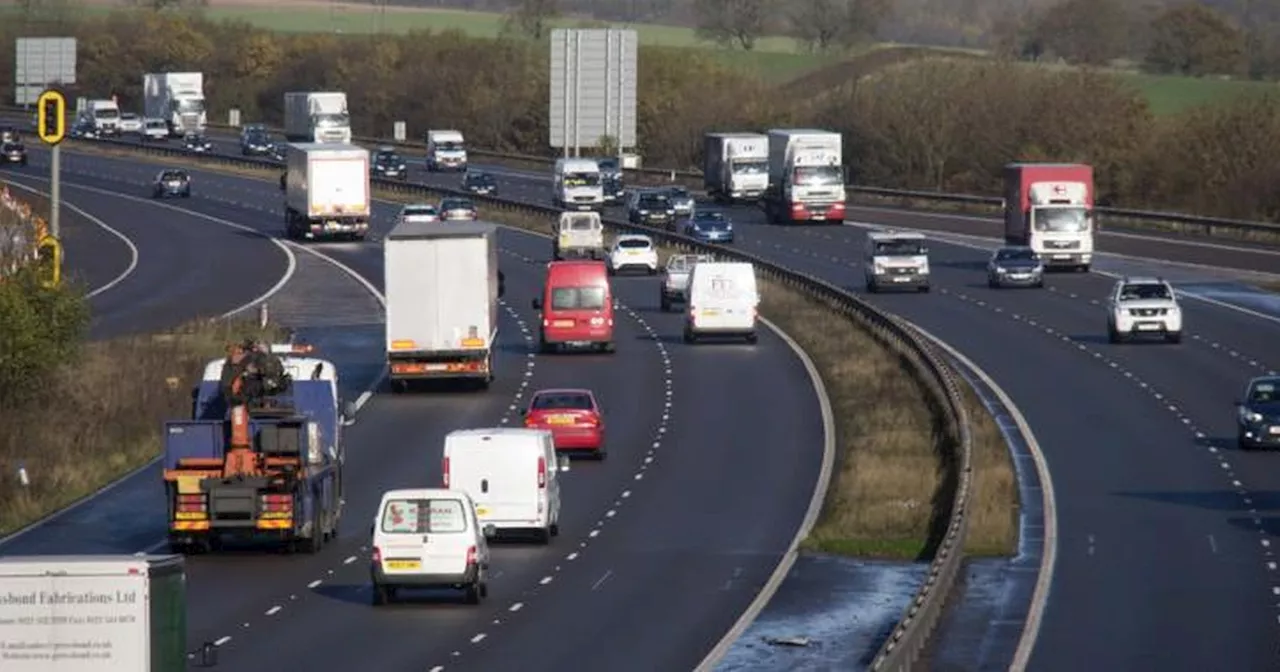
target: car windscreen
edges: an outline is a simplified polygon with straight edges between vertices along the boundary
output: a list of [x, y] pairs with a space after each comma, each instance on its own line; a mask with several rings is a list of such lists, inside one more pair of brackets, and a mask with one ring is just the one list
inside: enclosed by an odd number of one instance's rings
[[617, 242], [618, 248], [631, 249], [647, 249], [651, 248], [651, 241], [640, 239], [622, 239]]
[[375, 161], [381, 163], [397, 163], [400, 161], [400, 157], [396, 154], [392, 152], [385, 152], [376, 154]]
[[875, 245], [875, 254], [878, 256], [916, 256], [925, 254], [923, 242], [912, 240], [894, 240], [890, 241], [877, 242]]
[[467, 210], [472, 209], [472, 205], [469, 201], [461, 200], [447, 200], [442, 202], [441, 207], [442, 210]]
[[472, 174], [467, 177], [468, 182], [475, 184], [484, 185], [492, 184], [494, 180], [489, 174]]
[[185, 174], [176, 172], [167, 172], [163, 174], [161, 179], [164, 181], [182, 181], [186, 179]]
[[1280, 387], [1277, 382], [1267, 381], [1261, 381], [1254, 384], [1250, 391], [1248, 399], [1250, 403], [1267, 403], [1280, 401]]
[[693, 224], [697, 227], [702, 229], [719, 230], [726, 230], [730, 224], [721, 216], [717, 214], [713, 215], [700, 215], [693, 220]]
[[464, 502], [459, 499], [390, 499], [384, 508], [380, 526], [384, 533], [399, 534], [442, 534], [467, 532], [467, 520]]
[[552, 290], [551, 308], [555, 310], [601, 310], [605, 304], [606, 291], [604, 287], [592, 286], [583, 286], [581, 287], [557, 287]]
[[664, 209], [670, 207], [670, 202], [666, 197], [660, 196], [648, 196], [638, 199], [638, 207], [641, 209]]
[[548, 393], [538, 394], [534, 399], [531, 405], [532, 410], [592, 410], [592, 404], [590, 396], [583, 393], [575, 393], [565, 392], [563, 393]]
[[1013, 249], [1008, 248], [997, 251], [996, 259], [1000, 261], [1035, 261], [1037, 258], [1036, 253], [1030, 249]]
[[1173, 298], [1165, 285], [1153, 283], [1145, 283], [1143, 284], [1132, 284], [1124, 286], [1121, 291], [1120, 300], [1160, 300]]
[[596, 229], [598, 225], [596, 220], [594, 218], [584, 217], [579, 217], [570, 219], [568, 229], [574, 231], [590, 231]]

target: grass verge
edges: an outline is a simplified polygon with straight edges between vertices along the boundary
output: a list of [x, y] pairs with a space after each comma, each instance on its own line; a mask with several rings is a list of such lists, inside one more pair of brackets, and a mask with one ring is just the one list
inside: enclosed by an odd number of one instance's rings
[[[60, 368], [48, 382], [42, 396], [18, 408], [0, 408], [4, 421], [0, 426], [0, 536], [8, 534], [82, 498], [155, 458], [160, 452], [163, 421], [190, 416], [190, 389], [198, 380], [207, 361], [224, 354], [227, 342], [249, 337], [278, 338], [273, 328], [264, 334], [253, 322], [193, 321], [163, 334], [127, 337], [84, 344], [78, 360]], [[25, 469], [30, 485], [21, 485], [18, 469]]]
[[[835, 316], [828, 307], [806, 295], [767, 281], [761, 283], [762, 313], [793, 337], [815, 362], [831, 399], [836, 425], [837, 460], [830, 489], [820, 520], [805, 544], [806, 549], [848, 555], [901, 559], [929, 558], [945, 530], [952, 496], [950, 479], [945, 478], [952, 449], [950, 438], [927, 401], [930, 396], [906, 363], [894, 350], [848, 319]], [[982, 555], [1011, 555], [1016, 543], [1017, 493], [1010, 454], [990, 414], [971, 392], [966, 400], [974, 439], [973, 469], [974, 487], [967, 551]], [[550, 232], [550, 219], [514, 209], [494, 209], [485, 213], [488, 220], [543, 234]], [[276, 181], [279, 171], [220, 165], [171, 157], [157, 157], [154, 162]], [[376, 190], [378, 199], [398, 202], [421, 201], [421, 196]], [[126, 151], [89, 145], [94, 152], [138, 158]]]

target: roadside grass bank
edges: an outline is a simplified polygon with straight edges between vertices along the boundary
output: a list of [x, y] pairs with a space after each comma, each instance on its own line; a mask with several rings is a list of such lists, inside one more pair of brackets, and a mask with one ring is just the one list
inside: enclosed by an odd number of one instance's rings
[[[954, 484], [948, 477], [953, 443], [925, 388], [896, 352], [852, 321], [835, 316], [826, 305], [790, 288], [766, 281], [761, 283], [761, 313], [794, 338], [815, 362], [831, 399], [836, 425], [837, 454], [833, 478], [819, 522], [804, 545], [809, 550], [867, 557], [914, 560], [928, 558], [941, 540], [949, 518]], [[966, 551], [980, 555], [1011, 555], [1016, 544], [1017, 494], [1010, 453], [986, 408], [970, 392], [966, 401], [972, 424], [974, 492]], [[250, 177], [277, 183], [278, 170], [230, 166], [172, 157], [146, 157], [151, 162]], [[545, 235], [551, 231], [549, 219], [512, 209], [492, 208], [482, 213], [487, 220]], [[375, 189], [378, 199], [397, 202], [421, 201], [422, 197]], [[137, 159], [136, 153], [89, 145], [94, 152]]]
[[[198, 380], [207, 361], [224, 354], [227, 343], [249, 337], [278, 338], [276, 329], [260, 330], [255, 322], [202, 320], [190, 322], [164, 333], [79, 343], [73, 356], [46, 376], [38, 392], [20, 403], [0, 403], [0, 506], [0, 538], [93, 493], [156, 457], [160, 453], [163, 421], [189, 417], [191, 410], [190, 390]], [[0, 321], [6, 317], [0, 305]]]

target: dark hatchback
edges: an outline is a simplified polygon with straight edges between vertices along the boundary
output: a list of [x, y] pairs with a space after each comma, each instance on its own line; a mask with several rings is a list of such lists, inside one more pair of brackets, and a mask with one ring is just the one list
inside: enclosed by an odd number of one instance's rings
[[6, 142], [0, 145], [0, 163], [13, 164], [24, 166], [28, 164], [27, 150], [21, 142], [15, 140]]
[[163, 198], [169, 196], [173, 196], [185, 198], [190, 197], [190, 176], [183, 170], [166, 170], [157, 174], [153, 188], [152, 198]]
[[473, 194], [489, 196], [496, 196], [498, 192], [498, 186], [493, 176], [487, 173], [476, 171], [469, 171], [464, 177], [462, 185], [463, 190]]
[[378, 150], [372, 158], [371, 167], [374, 176], [383, 178], [404, 180], [408, 179], [408, 169], [406, 160], [389, 147]]
[[1244, 398], [1237, 402], [1238, 445], [1241, 450], [1264, 448], [1280, 448], [1280, 376], [1266, 376], [1251, 380], [1246, 389]]
[[997, 249], [993, 254], [988, 265], [988, 284], [992, 289], [1008, 286], [1044, 287], [1044, 262], [1037, 253], [1029, 247], [1010, 246]]

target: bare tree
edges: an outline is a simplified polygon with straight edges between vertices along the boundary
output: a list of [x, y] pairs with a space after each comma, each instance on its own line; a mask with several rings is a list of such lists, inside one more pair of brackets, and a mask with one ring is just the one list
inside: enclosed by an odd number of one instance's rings
[[851, 46], [871, 37], [892, 8], [892, 0], [797, 0], [792, 4], [789, 25], [791, 35], [812, 50], [825, 51], [835, 46]]
[[536, 40], [540, 40], [548, 36], [553, 26], [553, 21], [561, 16], [558, 0], [520, 0], [519, 4], [515, 6], [507, 16], [505, 30]]
[[775, 9], [773, 0], [693, 0], [693, 8], [699, 37], [727, 46], [739, 46], [746, 50], [753, 49], [757, 41], [766, 34], [771, 25], [771, 20]]

